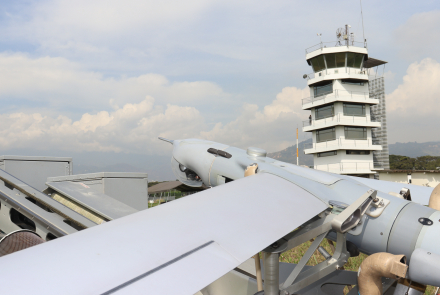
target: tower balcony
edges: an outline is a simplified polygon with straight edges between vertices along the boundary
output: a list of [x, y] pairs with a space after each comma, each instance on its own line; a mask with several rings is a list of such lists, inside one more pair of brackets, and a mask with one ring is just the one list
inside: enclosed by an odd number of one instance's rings
[[374, 105], [379, 104], [379, 97], [371, 93], [367, 92], [346, 91], [346, 90], [335, 89], [334, 91], [315, 97], [310, 97], [302, 99], [302, 109], [306, 110], [326, 104], [331, 103], [338, 101], [346, 102], [363, 103]]
[[347, 67], [348, 68], [339, 68], [323, 70], [318, 72], [311, 73], [304, 76], [307, 80], [308, 87], [311, 86], [322, 81], [331, 80], [350, 79], [354, 79], [368, 81], [369, 77], [368, 72], [364, 69], [355, 68], [351, 68]]
[[344, 137], [340, 137], [335, 139], [317, 143], [309, 143], [304, 146], [304, 154], [311, 154], [329, 151], [336, 150], [369, 150], [373, 151], [378, 150], [382, 150], [382, 145], [377, 141], [369, 139], [365, 140], [357, 140], [345, 139]]
[[333, 173], [344, 174], [374, 174], [378, 170], [383, 170], [383, 162], [341, 162], [339, 163], [314, 165], [314, 169]]
[[372, 118], [369, 116], [348, 116], [341, 114], [336, 114], [338, 115], [317, 120], [309, 120], [303, 121], [303, 132], [309, 132], [318, 129], [336, 126], [338, 125], [349, 126], [355, 126], [370, 127], [374, 128], [381, 127], [381, 123], [378, 119]]

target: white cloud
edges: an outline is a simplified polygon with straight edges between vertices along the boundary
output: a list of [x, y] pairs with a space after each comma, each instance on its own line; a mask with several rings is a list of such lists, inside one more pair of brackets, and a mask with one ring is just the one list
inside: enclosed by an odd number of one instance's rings
[[403, 78], [403, 83], [398, 86], [391, 94], [387, 95], [388, 131], [389, 143], [397, 142], [420, 141], [436, 141], [440, 140], [440, 131], [439, 133], [440, 119], [438, 109], [440, 98], [440, 63], [432, 59], [427, 58], [418, 63], [414, 63], [409, 66], [406, 74]]
[[69, 151], [101, 151], [130, 152], [150, 154], [161, 154], [168, 149], [156, 138], [160, 136], [171, 138], [182, 138], [195, 137], [204, 127], [203, 119], [198, 110], [192, 107], [182, 107], [174, 105], [169, 105], [164, 109], [154, 105], [153, 97], [146, 97], [142, 102], [135, 104], [126, 104], [121, 108], [112, 112], [101, 111], [95, 114], [85, 113], [79, 121], [73, 121], [65, 116], [59, 116], [55, 118], [37, 113], [32, 114], [16, 113], [0, 115], [0, 145], [1, 149], [24, 148], [31, 147], [35, 149], [57, 149]]
[[438, 29], [440, 26], [440, 9], [432, 11], [414, 14], [402, 25], [397, 28], [395, 32], [395, 37], [396, 43], [400, 45], [401, 53], [407, 60], [412, 61], [427, 57], [435, 58], [439, 58], [440, 34], [438, 34]]
[[110, 103], [113, 107], [130, 102], [141, 102], [146, 95], [154, 96], [160, 103], [199, 104], [205, 100], [211, 99], [215, 101], [228, 96], [219, 86], [211, 82], [197, 81], [170, 82], [167, 78], [161, 75], [151, 73], [133, 77], [106, 78], [99, 72], [87, 71], [77, 64], [62, 58], [43, 57], [39, 58], [31, 58], [24, 54], [12, 54], [0, 53], [0, 100], [15, 98], [42, 103], [51, 107], [60, 108], [72, 107], [85, 110], [106, 108]]
[[286, 87], [275, 97], [277, 98], [260, 110], [257, 105], [245, 104], [239, 116], [233, 121], [226, 124], [218, 123], [209, 131], [206, 126], [205, 120], [199, 111], [193, 107], [186, 107], [169, 104], [164, 108], [155, 104], [154, 100], [150, 95], [138, 103], [128, 103], [110, 112], [104, 111], [83, 114], [79, 120], [75, 121], [65, 115], [53, 116], [36, 113], [27, 114], [22, 112], [0, 115], [0, 148], [5, 149], [23, 148], [31, 146], [35, 149], [43, 150], [48, 149], [58, 149], [68, 151], [102, 151], [129, 152], [151, 154], [159, 154], [170, 153], [169, 148], [165, 147], [163, 143], [157, 140], [158, 136], [174, 139], [190, 138], [192, 137], [208, 139], [244, 148], [251, 146], [258, 146], [274, 152], [293, 144], [296, 126], [309, 114], [301, 109], [301, 99], [309, 93], [306, 89], [301, 90], [294, 87]]
[[293, 144], [296, 137], [296, 126], [302, 127], [301, 121], [307, 119], [309, 113], [301, 108], [302, 104], [301, 99], [309, 96], [309, 91], [307, 88], [303, 89], [299, 89], [295, 87], [285, 87], [270, 104], [265, 106], [262, 111], [255, 104], [245, 104], [242, 109], [241, 113], [236, 120], [225, 124], [217, 123], [211, 131], [201, 133], [202, 137], [211, 140], [224, 143], [243, 148], [251, 146], [256, 146], [266, 149], [271, 152], [283, 149]]

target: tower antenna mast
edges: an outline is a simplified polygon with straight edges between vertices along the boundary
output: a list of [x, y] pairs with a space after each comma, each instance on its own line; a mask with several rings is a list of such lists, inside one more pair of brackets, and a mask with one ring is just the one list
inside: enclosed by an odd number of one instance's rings
[[363, 17], [362, 4], [361, 0], [360, 0], [361, 12], [362, 23], [363, 35], [364, 43], [365, 41], [364, 26]]

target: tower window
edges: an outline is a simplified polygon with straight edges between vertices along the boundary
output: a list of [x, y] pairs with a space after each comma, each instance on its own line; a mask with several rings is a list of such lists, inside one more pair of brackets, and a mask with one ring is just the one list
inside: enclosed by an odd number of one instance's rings
[[334, 116], [334, 106], [332, 103], [331, 105], [323, 106], [324, 107], [315, 108], [315, 120], [317, 120], [325, 118]]
[[350, 127], [346, 126], [345, 129], [345, 138], [347, 139], [366, 140], [367, 138], [367, 128], [363, 127]]
[[325, 68], [324, 56], [322, 55], [320, 55], [316, 57], [311, 59], [311, 62], [314, 72], [318, 72], [324, 70]]
[[363, 104], [358, 104], [344, 103], [343, 106], [343, 111], [345, 116], [358, 116], [365, 117], [366, 115], [366, 106]]
[[332, 68], [336, 68], [336, 54], [334, 53], [330, 53], [332, 54], [326, 54], [325, 56], [327, 67], [328, 69]]
[[331, 128], [324, 129], [318, 130], [316, 132], [316, 136], [317, 142], [322, 142], [334, 140], [336, 139], [335, 128], [333, 127]]
[[345, 67], [346, 55], [346, 53], [336, 53], [335, 57], [336, 61], [336, 67]]
[[324, 157], [337, 155], [337, 151], [330, 151], [328, 152], [318, 153], [317, 156], [320, 157]]
[[368, 150], [346, 150], [346, 154], [349, 155], [369, 155], [370, 153], [370, 151]]
[[355, 79], [342, 79], [341, 82], [343, 84], [347, 84], [360, 86], [364, 86], [365, 84], [365, 82], [364, 81], [360, 81]]
[[326, 81], [323, 83], [318, 84], [320, 85], [314, 86], [313, 87], [314, 93], [314, 97], [317, 97], [329, 94], [333, 92], [333, 82], [331, 81]]

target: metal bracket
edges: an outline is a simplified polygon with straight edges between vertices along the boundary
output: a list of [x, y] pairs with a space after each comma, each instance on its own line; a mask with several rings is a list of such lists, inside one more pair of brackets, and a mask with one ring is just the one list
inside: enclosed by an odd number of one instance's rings
[[336, 217], [333, 219], [331, 224], [333, 229], [337, 232], [344, 233], [355, 227], [359, 222], [366, 211], [376, 197], [377, 191], [373, 190], [369, 190], [344, 210]]
[[[327, 216], [317, 219], [313, 219], [300, 228], [290, 233], [262, 251], [269, 253], [281, 253], [291, 249], [315, 237], [315, 240], [306, 252], [298, 264], [288, 277], [284, 283], [279, 286], [282, 294], [291, 294], [311, 284], [336, 270], [344, 265], [350, 256], [346, 248], [346, 232], [357, 225], [364, 214], [375, 198], [377, 191], [373, 190], [369, 190], [339, 214], [328, 214]], [[302, 271], [308, 261], [323, 240], [331, 230], [336, 231], [337, 236], [335, 252], [332, 257], [305, 271]]]
[[324, 233], [315, 239], [316, 244], [311, 246], [299, 263], [295, 268], [281, 287], [281, 291], [288, 292], [285, 294], [291, 294], [305, 287], [326, 276], [344, 265], [350, 256], [346, 248], [346, 234], [337, 233], [337, 240], [335, 252], [331, 258], [318, 264], [311, 268], [303, 272], [297, 271], [298, 266], [306, 263], [310, 257], [305, 257], [311, 250], [311, 255], [319, 245], [319, 244], [325, 236]]

